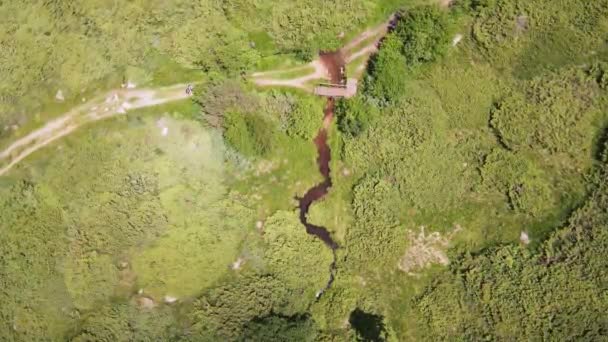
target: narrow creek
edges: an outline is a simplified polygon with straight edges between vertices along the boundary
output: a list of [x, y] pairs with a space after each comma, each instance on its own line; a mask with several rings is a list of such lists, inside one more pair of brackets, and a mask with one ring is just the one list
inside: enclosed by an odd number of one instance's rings
[[[305, 227], [308, 234], [313, 235], [322, 240], [327, 247], [331, 249], [333, 256], [333, 260], [329, 269], [329, 279], [325, 287], [317, 293], [317, 300], [326, 290], [330, 288], [335, 278], [336, 264], [336, 251], [339, 247], [329, 232], [325, 227], [314, 225], [308, 222], [307, 215], [312, 204], [317, 201], [321, 200], [328, 192], [332, 185], [332, 181], [330, 173], [331, 150], [327, 142], [328, 138], [328, 130], [334, 115], [335, 98], [328, 98], [324, 109], [323, 122], [322, 126], [313, 141], [317, 150], [317, 163], [320, 174], [323, 176], [323, 181], [308, 190], [303, 197], [296, 197], [299, 203], [300, 221]], [[326, 53], [320, 53], [320, 59], [327, 69], [332, 83], [339, 84], [344, 77], [343, 73], [345, 63], [341, 51]]]

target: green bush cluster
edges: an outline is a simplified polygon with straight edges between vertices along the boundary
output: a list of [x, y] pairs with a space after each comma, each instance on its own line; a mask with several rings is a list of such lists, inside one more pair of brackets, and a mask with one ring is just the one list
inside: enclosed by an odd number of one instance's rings
[[594, 340], [601, 339], [608, 324], [602, 313], [608, 309], [605, 294], [606, 261], [602, 256], [608, 246], [606, 206], [608, 195], [607, 183], [603, 180], [599, 188], [591, 197], [586, 204], [572, 215], [567, 226], [557, 231], [535, 252], [516, 246], [496, 247], [476, 256], [464, 254], [452, 265], [450, 273], [440, 278], [438, 282], [415, 301], [415, 309], [420, 315], [420, 331], [422, 339], [522, 339], [526, 340], [549, 339], [577, 339]]
[[541, 170], [538, 169], [530, 160], [515, 153], [510, 152], [503, 149], [496, 149], [486, 157], [485, 162], [481, 170], [481, 172], [484, 184], [495, 189], [507, 196], [512, 207], [515, 209], [531, 215], [541, 215], [555, 204], [555, 196], [549, 183]]
[[491, 124], [496, 130], [502, 141], [508, 148], [516, 150], [534, 149], [538, 151], [544, 150], [550, 153], [568, 153], [572, 155], [590, 154], [592, 139], [589, 139], [589, 133], [598, 114], [597, 99], [599, 92], [598, 84], [583, 71], [577, 68], [540, 78], [536, 78], [527, 82], [522, 92], [514, 92], [498, 103], [492, 113]]
[[414, 65], [420, 63], [427, 63], [432, 62], [443, 56], [447, 52], [447, 48], [451, 39], [450, 34], [450, 20], [447, 12], [435, 6], [425, 6], [406, 11], [399, 19], [395, 28], [394, 33], [403, 44], [401, 48], [401, 52], [405, 57], [408, 64]]

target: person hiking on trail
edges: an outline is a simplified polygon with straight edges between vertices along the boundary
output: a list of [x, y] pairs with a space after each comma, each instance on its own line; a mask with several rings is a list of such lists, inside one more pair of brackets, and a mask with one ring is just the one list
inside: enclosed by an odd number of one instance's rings
[[190, 84], [188, 84], [186, 90], [186, 94], [188, 95], [192, 95], [193, 90], [193, 86]]

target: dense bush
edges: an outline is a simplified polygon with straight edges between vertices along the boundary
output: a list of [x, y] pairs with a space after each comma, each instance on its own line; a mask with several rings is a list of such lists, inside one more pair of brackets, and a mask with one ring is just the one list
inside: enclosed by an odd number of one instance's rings
[[315, 341], [318, 332], [315, 330], [314, 323], [309, 316], [303, 315], [289, 316], [271, 315], [266, 317], [256, 318], [246, 324], [243, 332], [238, 341], [266, 341], [271, 342], [304, 341]]
[[288, 125], [287, 132], [293, 136], [297, 136], [306, 140], [310, 140], [314, 137], [321, 126], [323, 115], [323, 109], [318, 101], [313, 98], [303, 98], [296, 102], [292, 111], [288, 115]]
[[248, 275], [234, 279], [227, 283], [218, 285], [195, 302], [191, 313], [192, 325], [189, 329], [189, 335], [195, 338], [191, 340], [215, 340], [219, 338], [234, 340], [241, 335], [245, 325], [257, 317], [267, 316], [274, 312], [280, 312], [281, 307], [286, 304], [289, 299], [285, 290], [280, 281], [271, 276]]
[[284, 313], [290, 315], [304, 311], [315, 299], [316, 293], [324, 288], [329, 278], [329, 267], [333, 259], [331, 252], [320, 239], [312, 235], [307, 234], [306, 229], [299, 221], [296, 213], [279, 211], [269, 218], [265, 224], [264, 240], [267, 244], [264, 257], [267, 267], [280, 280], [291, 299], [289, 304], [284, 309]]
[[275, 142], [275, 135], [276, 125], [264, 116], [257, 114], [244, 114], [235, 111], [224, 114], [224, 137], [228, 143], [238, 151], [248, 157], [263, 156], [270, 152]]
[[403, 43], [401, 50], [408, 64], [413, 65], [420, 63], [426, 63], [434, 61], [445, 54], [451, 38], [450, 33], [448, 13], [435, 6], [420, 6], [407, 11], [400, 17], [395, 28], [395, 34]]
[[598, 111], [596, 104], [599, 89], [597, 83], [581, 70], [576, 68], [555, 74], [527, 81], [523, 92], [514, 92], [498, 103], [492, 113], [491, 124], [497, 131], [501, 139], [509, 148], [517, 150], [528, 149], [545, 150], [550, 153], [566, 152], [572, 155], [577, 155], [590, 153], [592, 140], [588, 135]]
[[398, 218], [400, 198], [395, 186], [385, 180], [374, 177], [366, 177], [358, 183], [354, 189], [354, 196], [352, 205], [355, 216], [355, 224], [348, 230], [346, 239], [348, 251], [348, 261], [353, 264], [373, 266], [392, 261], [389, 257], [396, 250], [395, 246], [399, 244], [398, 233], [402, 230], [398, 229], [399, 222]]
[[339, 130], [348, 137], [355, 137], [362, 133], [367, 128], [370, 123], [378, 114], [378, 108], [370, 103], [364, 96], [358, 96], [351, 99], [338, 101], [336, 105], [335, 112], [337, 119]]
[[551, 208], [555, 202], [554, 195], [550, 186], [542, 172], [534, 166], [534, 164], [521, 155], [509, 152], [502, 149], [497, 149], [487, 156], [483, 167], [481, 171], [484, 183], [504, 194], [508, 197], [511, 206], [515, 209], [531, 215], [541, 215], [545, 212], [547, 208]]
[[393, 102], [404, 96], [406, 89], [405, 85], [407, 81], [408, 77], [406, 58], [402, 55], [401, 51], [403, 44], [395, 34], [389, 34], [383, 41], [381, 50], [374, 56], [370, 62], [370, 68], [368, 78], [365, 80], [366, 84], [366, 92], [375, 98], [379, 100], [381, 104]]
[[542, 245], [539, 252], [532, 252], [523, 247], [513, 246], [496, 247], [477, 256], [464, 255], [453, 264], [450, 274], [443, 277], [416, 301], [416, 309], [421, 318], [419, 330], [424, 339], [442, 339], [465, 338], [474, 340], [481, 339], [510, 339], [527, 340], [550, 339], [575, 339], [594, 340], [601, 339], [608, 327], [608, 323], [603, 314], [608, 308], [605, 300], [606, 258], [602, 257], [608, 247], [608, 217], [605, 209], [608, 204], [608, 184], [603, 180], [600, 188], [583, 207], [573, 214], [567, 227], [561, 229]]

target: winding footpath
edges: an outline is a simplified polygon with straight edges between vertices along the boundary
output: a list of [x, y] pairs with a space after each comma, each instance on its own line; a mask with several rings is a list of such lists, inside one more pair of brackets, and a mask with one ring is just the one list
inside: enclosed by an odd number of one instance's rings
[[110, 91], [76, 107], [57, 118], [49, 122], [42, 127], [18, 139], [0, 153], [0, 176], [4, 175], [17, 164], [31, 154], [74, 131], [85, 124], [120, 115], [124, 115], [130, 110], [143, 108], [186, 99], [192, 95], [186, 93], [187, 84], [178, 84], [172, 86], [154, 89], [119, 89]]

